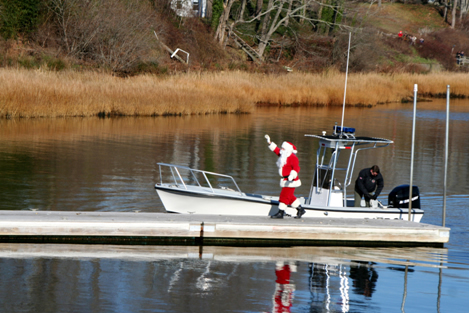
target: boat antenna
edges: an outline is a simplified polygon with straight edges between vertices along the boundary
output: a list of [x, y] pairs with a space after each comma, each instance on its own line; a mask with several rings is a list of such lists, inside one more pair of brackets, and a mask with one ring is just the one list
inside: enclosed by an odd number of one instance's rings
[[350, 52], [351, 36], [351, 32], [349, 32], [348, 52], [347, 57], [346, 72], [345, 85], [344, 89], [343, 108], [342, 112], [341, 129], [341, 139], [343, 136], [343, 125], [344, 121], [345, 103], [346, 96], [347, 82], [348, 74], [349, 58]]

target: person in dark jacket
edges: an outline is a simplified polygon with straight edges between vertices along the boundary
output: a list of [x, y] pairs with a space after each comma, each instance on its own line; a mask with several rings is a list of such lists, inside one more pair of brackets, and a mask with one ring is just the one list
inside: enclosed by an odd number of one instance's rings
[[384, 186], [384, 181], [379, 168], [376, 164], [370, 168], [368, 168], [361, 170], [356, 181], [355, 186], [355, 200], [354, 207], [361, 207], [361, 200], [363, 196], [366, 203], [366, 207], [370, 207], [370, 199], [376, 200], [380, 194]]

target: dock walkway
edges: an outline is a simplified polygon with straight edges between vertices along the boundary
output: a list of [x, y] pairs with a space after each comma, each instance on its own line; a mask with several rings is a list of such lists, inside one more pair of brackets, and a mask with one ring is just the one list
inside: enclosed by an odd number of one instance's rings
[[226, 216], [204, 215], [185, 215], [162, 213], [136, 212], [80, 212], [58, 211], [0, 211], [0, 243], [78, 243], [85, 244], [194, 245], [271, 246], [313, 245], [390, 246], [430, 246], [441, 247], [449, 241], [449, 228], [399, 220], [318, 218], [286, 219], [271, 219], [267, 217]]

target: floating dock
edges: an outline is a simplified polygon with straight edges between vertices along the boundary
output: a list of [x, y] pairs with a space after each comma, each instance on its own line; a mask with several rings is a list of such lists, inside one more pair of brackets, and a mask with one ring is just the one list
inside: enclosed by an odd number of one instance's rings
[[142, 212], [82, 212], [60, 211], [0, 211], [0, 243], [56, 243], [154, 245], [200, 245], [259, 246], [331, 245], [352, 246], [426, 246], [441, 247], [449, 241], [450, 228], [400, 220], [372, 219], [307, 218], [297, 219], [290, 218], [274, 219], [266, 217], [227, 216], [178, 214]]

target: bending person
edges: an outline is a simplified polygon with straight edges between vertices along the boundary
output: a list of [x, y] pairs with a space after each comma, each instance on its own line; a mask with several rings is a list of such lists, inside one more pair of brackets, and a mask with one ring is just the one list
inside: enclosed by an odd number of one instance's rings
[[277, 164], [281, 178], [280, 185], [282, 188], [279, 199], [279, 212], [270, 218], [283, 218], [286, 213], [287, 206], [297, 209], [297, 215], [293, 218], [300, 218], [306, 212], [301, 206], [300, 202], [294, 195], [295, 188], [301, 186], [301, 182], [298, 176], [300, 170], [299, 161], [296, 155], [297, 151], [295, 146], [288, 142], [283, 142], [280, 149], [274, 142], [271, 142], [269, 135], [264, 135], [269, 145], [269, 149], [279, 156], [276, 164]]
[[379, 168], [376, 164], [370, 168], [367, 168], [360, 171], [357, 179], [355, 183], [355, 198], [354, 207], [361, 207], [361, 200], [363, 196], [367, 207], [370, 207], [370, 199], [376, 200], [380, 194], [384, 186], [384, 181]]

